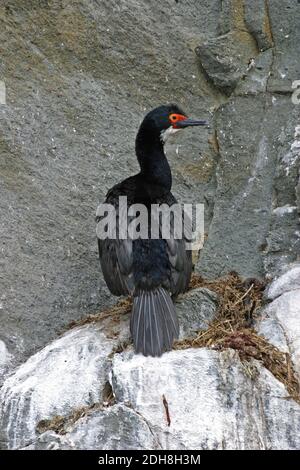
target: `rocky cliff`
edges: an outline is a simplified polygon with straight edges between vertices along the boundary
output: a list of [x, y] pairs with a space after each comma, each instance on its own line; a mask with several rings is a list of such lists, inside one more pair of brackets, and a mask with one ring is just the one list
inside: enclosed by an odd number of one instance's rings
[[[0, 104], [0, 205], [1, 209], [0, 376], [0, 448], [300, 448], [299, 376], [300, 372], [300, 248], [299, 203], [300, 107], [292, 85], [300, 76], [300, 3], [295, 0], [175, 0], [157, 1], [59, 0], [3, 0], [0, 7], [1, 37], [0, 79], [6, 88], [6, 104]], [[210, 119], [210, 131], [190, 130], [168, 145], [167, 151], [172, 168], [174, 193], [182, 202], [204, 202], [207, 239], [197, 261], [191, 291], [179, 300], [178, 307], [182, 325], [181, 338], [175, 349], [158, 360], [133, 355], [128, 340], [128, 301], [114, 308], [116, 300], [109, 294], [98, 268], [94, 221], [95, 210], [110, 186], [138, 169], [134, 151], [135, 132], [145, 111], [163, 102], [177, 102], [192, 116]], [[76, 326], [68, 330], [71, 321]]]

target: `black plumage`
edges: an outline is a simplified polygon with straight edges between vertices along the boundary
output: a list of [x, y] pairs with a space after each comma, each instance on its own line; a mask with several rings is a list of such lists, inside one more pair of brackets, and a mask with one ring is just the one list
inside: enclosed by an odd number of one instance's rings
[[[179, 326], [174, 304], [172, 299], [187, 289], [192, 271], [191, 251], [186, 250], [185, 239], [175, 239], [172, 235], [167, 239], [119, 239], [98, 239], [99, 255], [103, 274], [108, 287], [114, 295], [132, 295], [134, 299], [130, 325], [135, 351], [146, 355], [159, 356], [165, 351], [170, 350], [179, 333]], [[120, 196], [127, 196], [128, 207], [135, 203], [144, 204], [150, 210], [152, 204], [166, 204], [170, 206], [177, 202], [171, 192], [172, 180], [171, 171], [164, 150], [164, 141], [167, 135], [189, 125], [204, 125], [206, 121], [193, 121], [187, 118], [184, 112], [175, 105], [166, 105], [155, 109], [148, 113], [141, 125], [136, 138], [136, 153], [141, 170], [139, 173], [126, 179], [109, 190], [105, 202], [113, 205], [116, 210], [118, 226]], [[152, 221], [149, 217], [149, 232]]]

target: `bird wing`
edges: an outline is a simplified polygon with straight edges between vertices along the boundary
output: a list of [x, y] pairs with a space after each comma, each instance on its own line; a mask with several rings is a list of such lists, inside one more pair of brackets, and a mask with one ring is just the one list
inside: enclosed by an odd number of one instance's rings
[[170, 238], [167, 242], [168, 255], [171, 266], [171, 290], [172, 294], [176, 296], [180, 293], [185, 292], [188, 288], [191, 276], [192, 270], [192, 258], [191, 251], [185, 249], [185, 239], [179, 240]]
[[98, 239], [99, 257], [104, 278], [108, 287], [112, 294], [116, 295], [116, 296], [128, 294], [132, 292], [132, 276], [131, 269], [126, 267], [126, 260], [130, 254], [132, 247], [128, 246], [127, 240], [116, 240], [106, 239], [104, 240]]
[[[175, 219], [171, 216], [170, 223], [170, 237], [165, 239], [167, 246], [167, 252], [171, 268], [171, 281], [170, 286], [172, 294], [176, 296], [180, 293], [185, 292], [187, 289], [190, 281], [192, 270], [192, 252], [186, 249], [187, 238], [184, 236], [180, 239], [175, 238], [175, 232], [174, 228], [175, 224]], [[177, 203], [176, 199], [170, 192], [169, 195], [162, 201], [170, 206]], [[187, 216], [184, 217], [183, 211], [182, 213], [182, 228], [185, 224], [189, 224], [191, 223]]]
[[[133, 292], [133, 256], [132, 252], [133, 248], [133, 244], [131, 239], [120, 239], [118, 236], [118, 230], [116, 232], [116, 238], [109, 237], [104, 239], [98, 237], [98, 245], [100, 262], [104, 278], [111, 293], [115, 295], [126, 295]], [[115, 224], [118, 229], [120, 214], [118, 187], [116, 186], [116, 190], [110, 190], [108, 194], [105, 202], [111, 204], [115, 209], [115, 214], [108, 214], [106, 221], [109, 224]], [[97, 223], [102, 219], [98, 216], [96, 219]], [[114, 221], [111, 217], [115, 217]]]

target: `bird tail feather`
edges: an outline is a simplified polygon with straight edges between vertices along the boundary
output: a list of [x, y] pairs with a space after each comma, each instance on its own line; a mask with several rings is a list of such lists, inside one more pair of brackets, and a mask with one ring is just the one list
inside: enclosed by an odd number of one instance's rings
[[179, 335], [179, 324], [174, 304], [168, 292], [164, 288], [160, 287], [150, 291], [139, 291], [137, 295], [134, 299], [130, 325], [131, 334], [133, 338], [134, 345], [136, 353], [141, 353], [147, 356], [161, 356], [163, 352], [171, 349], [174, 341]]

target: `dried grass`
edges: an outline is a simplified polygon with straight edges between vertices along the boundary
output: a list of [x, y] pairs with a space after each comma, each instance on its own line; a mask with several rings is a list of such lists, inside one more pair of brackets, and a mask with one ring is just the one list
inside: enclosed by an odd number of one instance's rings
[[53, 431], [58, 434], [62, 435], [66, 434], [73, 425], [80, 419], [84, 417], [89, 415], [96, 410], [102, 410], [115, 404], [115, 398], [111, 386], [109, 382], [107, 382], [104, 387], [103, 394], [103, 402], [81, 407], [74, 409], [68, 416], [57, 415], [50, 419], [44, 419], [39, 422], [36, 427], [36, 431], [40, 434], [47, 431]]
[[111, 318], [115, 317], [116, 322], [121, 315], [127, 314], [131, 312], [132, 304], [132, 297], [127, 297], [127, 298], [119, 300], [116, 305], [112, 307], [95, 314], [91, 314], [81, 319], [72, 321], [69, 325], [67, 329], [69, 329], [91, 323], [95, 323], [103, 320], [107, 318]]
[[262, 305], [262, 299], [264, 284], [256, 279], [248, 279], [244, 281], [235, 273], [230, 273], [229, 275], [219, 279], [211, 281], [206, 280], [199, 276], [194, 276], [191, 281], [191, 288], [205, 287], [219, 294], [220, 300], [217, 316], [207, 329], [199, 332], [195, 338], [178, 341], [175, 345], [175, 349], [179, 349], [208, 347], [219, 350], [230, 348], [237, 350], [242, 361], [251, 358], [259, 360], [276, 378], [284, 384], [291, 398], [300, 403], [300, 389], [298, 380], [289, 355], [283, 352], [268, 342], [266, 338], [257, 334], [252, 325]]
[[103, 409], [102, 405], [98, 404], [94, 404], [93, 406], [87, 406], [78, 408], [72, 411], [72, 413], [66, 416], [57, 415], [50, 419], [44, 419], [39, 422], [36, 427], [36, 431], [40, 434], [47, 431], [53, 431], [58, 434], [63, 435], [67, 433], [69, 427], [73, 425], [81, 418], [88, 415], [93, 411], [97, 409]]

